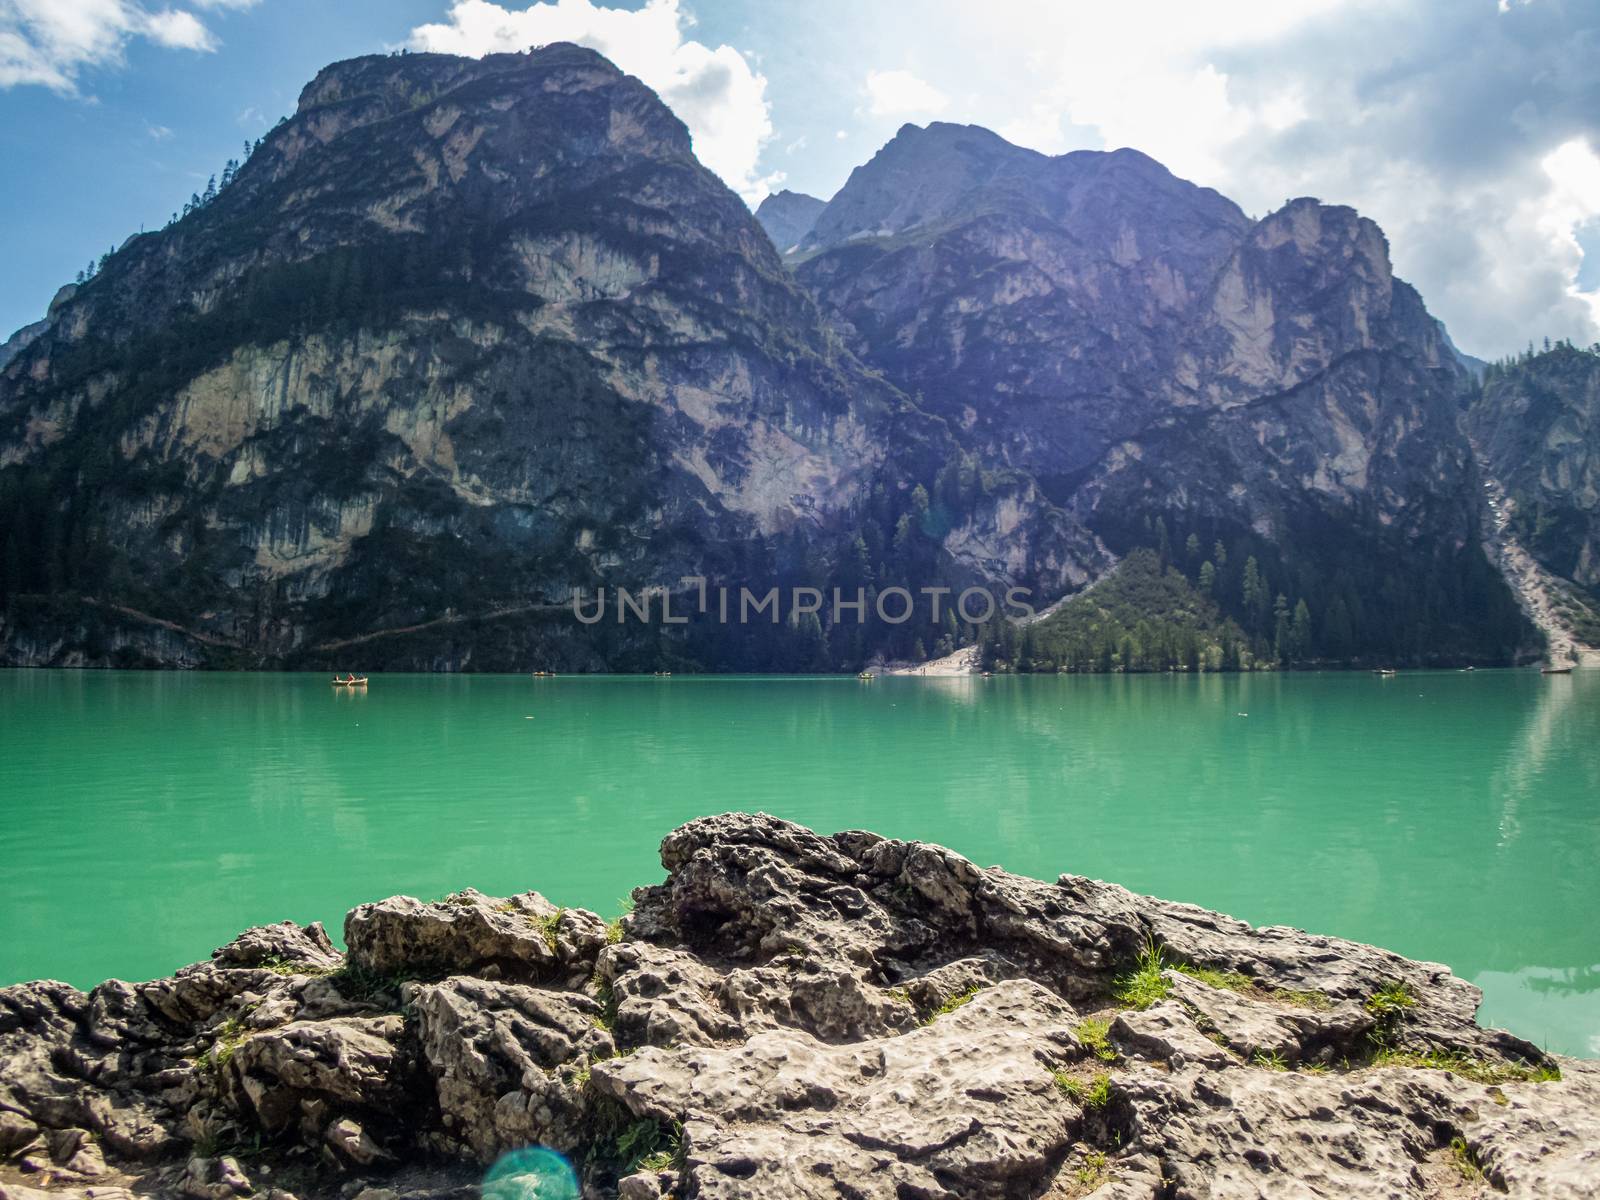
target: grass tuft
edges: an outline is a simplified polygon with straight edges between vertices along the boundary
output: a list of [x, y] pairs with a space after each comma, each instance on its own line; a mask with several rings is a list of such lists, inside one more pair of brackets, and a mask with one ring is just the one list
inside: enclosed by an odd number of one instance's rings
[[1256, 990], [1256, 982], [1249, 977], [1241, 973], [1196, 966], [1188, 963], [1179, 963], [1174, 966], [1178, 971], [1212, 987], [1238, 992], [1248, 992]]
[[1441, 1051], [1414, 1052], [1382, 1047], [1373, 1055], [1372, 1066], [1383, 1068], [1406, 1068], [1450, 1071], [1478, 1083], [1495, 1084], [1510, 1082], [1555, 1082], [1561, 1079], [1560, 1069], [1553, 1065], [1530, 1066], [1525, 1064], [1500, 1062]]
[[612, 1031], [616, 1018], [618, 1001], [611, 981], [604, 976], [597, 969], [591, 977], [591, 985], [595, 990], [596, 998], [602, 1006], [602, 1013], [595, 1016], [592, 1021], [596, 1027], [608, 1032]]
[[1086, 1110], [1103, 1110], [1108, 1104], [1111, 1096], [1109, 1075], [1102, 1073], [1095, 1075], [1091, 1081], [1086, 1082], [1063, 1071], [1055, 1071], [1052, 1075], [1053, 1081], [1059, 1090]]
[[1162, 976], [1167, 965], [1162, 950], [1151, 936], [1145, 943], [1132, 971], [1116, 978], [1113, 983], [1112, 994], [1117, 1003], [1135, 1009], [1145, 1009], [1165, 998], [1170, 992], [1170, 983]]
[[1109, 1041], [1110, 1022], [1090, 1018], [1082, 1021], [1073, 1028], [1074, 1037], [1095, 1057], [1104, 1062], [1115, 1062], [1118, 1056], [1116, 1051]]
[[250, 1036], [250, 1032], [243, 1023], [242, 1016], [236, 1015], [225, 1019], [214, 1031], [215, 1040], [213, 1046], [195, 1061], [197, 1067], [219, 1073], [225, 1068], [239, 1046]]
[[1276, 1051], [1257, 1050], [1251, 1059], [1252, 1065], [1271, 1071], [1289, 1071], [1289, 1064], [1282, 1054]]
[[1084, 1192], [1091, 1192], [1107, 1180], [1109, 1173], [1109, 1160], [1104, 1152], [1097, 1150], [1089, 1150], [1085, 1152], [1083, 1163], [1075, 1170], [1074, 1175], [1078, 1187]]
[[1294, 1006], [1325, 1010], [1332, 1007], [1332, 1002], [1326, 994], [1318, 991], [1266, 987], [1257, 980], [1240, 972], [1219, 970], [1186, 963], [1176, 963], [1174, 969], [1207, 985], [1257, 998], [1263, 998]]
[[623, 924], [623, 918], [631, 914], [635, 908], [635, 900], [630, 896], [619, 899], [619, 915], [606, 923], [606, 939], [608, 944], [617, 944], [624, 940], [625, 932]]
[[258, 963], [259, 968], [283, 976], [303, 975], [308, 976], [326, 976], [335, 973], [342, 968], [323, 966], [317, 966], [298, 962], [278, 956], [269, 956]]
[[381, 997], [392, 995], [398, 996], [401, 985], [416, 977], [413, 973], [403, 970], [383, 974], [373, 971], [347, 960], [343, 967], [328, 973], [327, 977], [346, 998], [362, 1002], [372, 1002]]
[[1475, 1153], [1462, 1137], [1458, 1136], [1452, 1139], [1449, 1147], [1453, 1163], [1463, 1178], [1473, 1182], [1480, 1181], [1485, 1177], [1482, 1168]]
[[554, 954], [558, 952], [558, 945], [559, 927], [566, 910], [558, 907], [553, 914], [545, 917], [528, 917], [529, 923], [540, 931], [549, 950]]
[[683, 1144], [681, 1125], [666, 1130], [657, 1121], [650, 1119], [639, 1119], [623, 1130], [616, 1140], [617, 1157], [621, 1164], [623, 1175], [637, 1170], [660, 1171], [675, 1168], [681, 1170], [685, 1164], [686, 1150]]
[[949, 997], [932, 1012], [923, 1023], [930, 1024], [941, 1016], [947, 1015], [966, 1005], [983, 989], [979, 985], [974, 985]]
[[1402, 1012], [1415, 1006], [1417, 1002], [1416, 994], [1402, 981], [1395, 980], [1383, 984], [1367, 998], [1364, 1005], [1367, 1010], [1381, 1020], [1388, 1020], [1396, 1017]]
[[1313, 990], [1273, 989], [1270, 993], [1271, 997], [1279, 1002], [1295, 1006], [1324, 1011], [1333, 1008], [1333, 1002], [1325, 993]]

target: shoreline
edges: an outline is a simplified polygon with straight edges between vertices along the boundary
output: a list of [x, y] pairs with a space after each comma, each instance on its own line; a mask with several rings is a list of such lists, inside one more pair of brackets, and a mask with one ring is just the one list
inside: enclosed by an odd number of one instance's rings
[[[974, 648], [965, 648], [942, 658], [919, 663], [899, 661], [870, 663], [865, 670], [877, 676], [945, 678], [958, 677], [1183, 677], [1206, 678], [1376, 674], [1381, 669], [1377, 664], [1272, 666], [1233, 670], [1199, 670], [1021, 671], [1006, 669], [983, 673], [972, 660]], [[666, 672], [493, 670], [388, 670], [358, 667], [353, 670], [375, 676], [460, 678], [471, 677], [665, 679], [860, 679], [859, 672], [723, 672], [680, 669]], [[334, 672], [320, 667], [267, 667], [60, 665], [0, 663], [0, 672], [28, 673], [188, 675], [222, 676], [285, 675], [327, 678]], [[1535, 659], [1515, 664], [1452, 663], [1393, 667], [1394, 674], [1511, 673], [1540, 674], [1543, 660]], [[1600, 650], [1584, 650], [1569, 674], [1582, 674], [1600, 669]]]

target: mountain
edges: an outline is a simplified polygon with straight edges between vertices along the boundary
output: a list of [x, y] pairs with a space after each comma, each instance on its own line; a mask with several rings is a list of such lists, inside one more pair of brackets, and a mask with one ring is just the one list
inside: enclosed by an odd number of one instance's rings
[[1482, 391], [1469, 410], [1468, 424], [1515, 508], [1512, 526], [1543, 567], [1600, 595], [1600, 350], [1582, 350], [1562, 343], [1550, 350], [1489, 368]]
[[[738, 198], [694, 159], [686, 127], [644, 86], [589, 50], [559, 44], [524, 55], [367, 57], [326, 68], [220, 193], [166, 230], [134, 238], [66, 301], [0, 375], [0, 509], [5, 512], [6, 657], [14, 662], [335, 663], [355, 653], [363, 662], [422, 667], [549, 664], [579, 669], [660, 658], [652, 633], [579, 627], [566, 607], [575, 589], [677, 587], [682, 576], [779, 581], [856, 537], [875, 513], [892, 531], [912, 485], [958, 453], [949, 433], [852, 359]], [[1000, 482], [955, 522], [987, 556], [1029, 559], [1040, 586], [1059, 590], [1086, 577], [1025, 485]]]
[[[949, 614], [892, 621], [873, 603], [894, 590], [1028, 587], [1037, 606], [1084, 587], [1141, 547], [1178, 572], [1248, 638], [1241, 661], [1505, 661], [1532, 637], [1482, 544], [1480, 480], [1458, 413], [1473, 380], [1414, 291], [1393, 277], [1382, 231], [1350, 210], [1302, 199], [1259, 221], [1134, 151], [1040, 156], [971, 126], [906, 127], [827, 204], [773, 197], [760, 220], [694, 158], [686, 128], [649, 89], [588, 49], [557, 45], [476, 60], [429, 54], [364, 57], [327, 67], [223, 187], [165, 230], [133, 237], [84, 285], [65, 291], [0, 368], [0, 661], [15, 663], [485, 669], [844, 669], [978, 636]], [[682, 628], [661, 622], [659, 593], [705, 598], [694, 577], [713, 589], [814, 587], [867, 598], [865, 621], [795, 606], [741, 625], [702, 609]], [[655, 623], [625, 621], [617, 588], [658, 593]], [[571, 601], [606, 592], [611, 606], [594, 625], [574, 619]], [[1287, 642], [1280, 617], [1305, 603], [1311, 632]], [[779, 247], [810, 216], [793, 255]]]
[[758, 207], [755, 215], [777, 248], [786, 252], [795, 248], [810, 231], [818, 214], [825, 208], [825, 202], [814, 197], [786, 189], [767, 196]]
[[1600, 345], [1585, 350], [1561, 342], [1549, 350], [1486, 366], [1482, 388], [1468, 408], [1466, 423], [1492, 477], [1502, 491], [1502, 513], [1507, 535], [1528, 552], [1548, 579], [1558, 622], [1576, 641], [1600, 647]]
[[[849, 345], [926, 410], [946, 421], [980, 459], [1030, 473], [1047, 497], [1119, 554], [1165, 537], [1200, 549], [1181, 558], [1192, 580], [1210, 560], [1224, 606], [1260, 643], [1274, 640], [1276, 596], [1313, 607], [1316, 658], [1511, 655], [1529, 632], [1480, 547], [1479, 484], [1457, 406], [1472, 378], [1413, 288], [1394, 277], [1383, 232], [1351, 209], [1302, 198], [1255, 222], [1217, 193], [1183, 181], [1135, 150], [1049, 156], [1018, 148], [983, 129], [937, 124], [906, 127], [829, 202], [797, 255], [797, 278], [846, 322]], [[1246, 597], [1245, 568], [1253, 558], [1259, 576]]]
[[0, 343], [0, 368], [19, 354], [48, 328], [48, 321], [39, 321], [23, 327], [11, 335], [4, 343]]

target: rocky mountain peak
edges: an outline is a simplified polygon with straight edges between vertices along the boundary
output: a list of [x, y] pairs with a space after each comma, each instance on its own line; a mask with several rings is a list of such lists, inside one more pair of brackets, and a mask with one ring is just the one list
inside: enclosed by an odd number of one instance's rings
[[766, 196], [756, 211], [756, 217], [766, 230], [779, 250], [785, 252], [796, 247], [811, 229], [817, 217], [826, 206], [826, 202], [812, 196], [786, 189]]
[[[1473, 542], [1476, 494], [1456, 415], [1460, 371], [1419, 297], [1392, 276], [1382, 231], [1350, 210], [1303, 198], [1260, 222], [1134, 150], [1041, 155], [972, 125], [906, 126], [827, 203], [792, 192], [770, 198], [759, 219], [695, 157], [687, 130], [651, 90], [588, 49], [558, 44], [520, 54], [368, 56], [327, 67], [223, 190], [168, 228], [130, 240], [0, 363], [0, 541], [8, 606], [0, 646], [5, 661], [333, 665], [354, 637], [372, 668], [645, 667], [683, 660], [709, 669], [858, 669], [871, 653], [914, 654], [916, 630], [815, 628], [783, 643], [695, 631], [693, 644], [593, 637], [563, 615], [574, 592], [672, 584], [686, 576], [829, 585], [1019, 583], [1046, 601], [1095, 577], [1157, 529], [1256, 556], [1291, 603], [1306, 594], [1336, 653], [1436, 644], [1496, 652], [1516, 636], [1476, 567], [1451, 557]], [[1433, 574], [1404, 615], [1354, 628], [1362, 595], [1393, 594], [1421, 553]], [[1265, 614], [1230, 604], [1246, 632], [1266, 643]]]
[[553, 43], [518, 53], [498, 53], [472, 58], [440, 53], [373, 54], [335, 62], [321, 69], [299, 94], [296, 116], [328, 105], [366, 99], [384, 100], [397, 111], [404, 111], [472, 81], [506, 75], [545, 80], [554, 72], [568, 72], [568, 83], [586, 82], [591, 86], [603, 86], [629, 77], [597, 51], [571, 43]]
[[861, 236], [889, 236], [947, 218], [969, 197], [1002, 174], [1045, 159], [1042, 155], [1013, 145], [983, 127], [936, 122], [924, 127], [908, 124], [867, 163], [853, 171], [845, 185], [821, 213], [801, 249], [812, 249], [838, 244]]
[[[695, 160], [687, 127], [647, 87], [592, 50], [562, 42], [519, 54], [497, 54], [478, 59], [439, 54], [367, 56], [331, 64], [303, 90], [296, 113], [272, 131], [216, 199], [162, 232], [138, 236], [113, 256], [91, 286], [51, 308], [58, 333], [75, 340], [110, 323], [158, 324], [193, 305], [207, 312], [256, 269], [398, 237], [446, 238], [539, 211], [564, 197], [593, 194], [663, 210], [674, 194], [700, 196], [696, 214], [674, 213], [674, 232], [687, 240], [718, 243], [770, 269], [773, 255], [737, 198]], [[659, 165], [676, 181], [665, 188], [646, 178]], [[446, 268], [464, 284], [471, 270], [458, 262]]]

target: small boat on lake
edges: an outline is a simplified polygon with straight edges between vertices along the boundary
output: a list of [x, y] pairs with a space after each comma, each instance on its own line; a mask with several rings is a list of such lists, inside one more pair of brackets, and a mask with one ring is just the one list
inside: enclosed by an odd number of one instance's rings
[[1574, 669], [1570, 666], [1563, 667], [1551, 666], [1546, 666], [1541, 668], [1541, 674], [1546, 675], [1571, 675]]
[[1392, 677], [1397, 675], [1397, 670], [1392, 668], [1378, 668], [1373, 670], [1373, 673], [1381, 677]]
[[858, 679], [865, 681], [871, 681], [876, 678], [875, 674], [869, 671], [863, 671], [858, 674]]
[[332, 681], [333, 686], [354, 687], [365, 687], [368, 683], [368, 676], [356, 677], [352, 675], [344, 678], [335, 677]]

